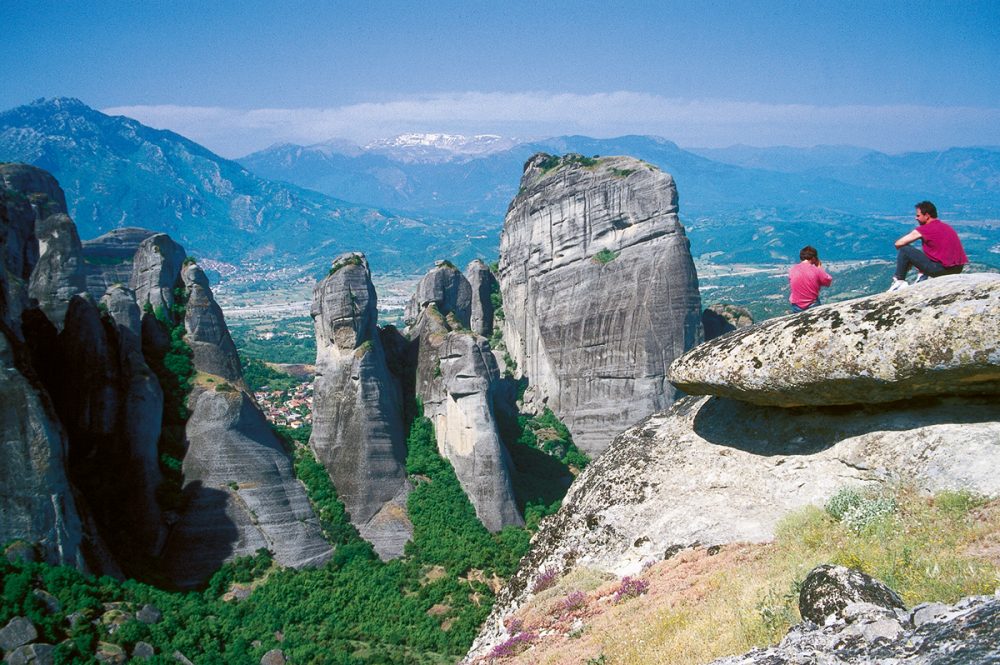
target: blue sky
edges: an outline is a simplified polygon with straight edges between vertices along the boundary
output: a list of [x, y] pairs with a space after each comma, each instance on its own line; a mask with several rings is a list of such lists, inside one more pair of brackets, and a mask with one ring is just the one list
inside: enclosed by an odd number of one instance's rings
[[547, 0], [495, 2], [284, 2], [1, 0], [3, 76], [0, 108], [10, 108], [40, 97], [73, 96], [94, 107], [180, 132], [231, 158], [279, 141], [313, 143], [340, 136], [360, 142], [408, 131], [491, 133], [529, 137], [576, 133], [603, 137], [631, 133], [658, 134], [686, 146], [852, 144], [896, 151], [963, 145], [999, 145], [1000, 137], [1000, 2], [862, 2], [842, 1], [756, 2], [567, 2]]

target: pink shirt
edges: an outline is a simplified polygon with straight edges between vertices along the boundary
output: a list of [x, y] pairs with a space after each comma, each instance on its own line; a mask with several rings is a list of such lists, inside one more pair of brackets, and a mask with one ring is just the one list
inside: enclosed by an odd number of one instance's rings
[[791, 289], [790, 302], [800, 307], [804, 308], [817, 300], [821, 286], [829, 286], [832, 282], [832, 278], [825, 270], [806, 261], [804, 261], [791, 267], [788, 275]]
[[946, 268], [967, 264], [968, 260], [956, 231], [949, 225], [938, 219], [933, 219], [928, 222], [916, 228], [917, 233], [921, 236], [923, 252], [931, 259], [940, 263]]

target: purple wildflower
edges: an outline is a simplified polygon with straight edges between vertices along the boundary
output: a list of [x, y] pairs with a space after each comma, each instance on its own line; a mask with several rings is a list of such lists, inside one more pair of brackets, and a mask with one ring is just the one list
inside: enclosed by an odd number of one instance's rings
[[615, 593], [613, 599], [615, 603], [619, 603], [646, 593], [650, 584], [644, 580], [627, 576], [622, 579], [618, 589]]

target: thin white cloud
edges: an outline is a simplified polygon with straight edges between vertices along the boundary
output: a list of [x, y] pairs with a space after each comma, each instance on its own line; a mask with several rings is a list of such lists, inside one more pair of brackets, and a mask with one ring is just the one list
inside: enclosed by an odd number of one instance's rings
[[717, 147], [735, 144], [809, 146], [819, 144], [852, 144], [889, 151], [931, 149], [957, 145], [1000, 145], [1000, 109], [909, 105], [886, 106], [782, 104], [719, 100], [684, 100], [631, 92], [587, 94], [528, 92], [461, 92], [326, 108], [242, 109], [164, 105], [106, 108], [105, 113], [129, 116], [154, 127], [176, 131], [228, 157], [237, 157], [279, 142], [311, 144], [342, 137], [359, 143], [407, 132], [493, 133], [521, 137], [538, 137], [579, 133], [599, 138], [628, 134], [659, 135], [685, 146]]

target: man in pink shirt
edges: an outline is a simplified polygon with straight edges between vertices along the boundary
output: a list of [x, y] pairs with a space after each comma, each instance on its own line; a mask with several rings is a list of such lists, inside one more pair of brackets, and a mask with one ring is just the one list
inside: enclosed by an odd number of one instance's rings
[[[898, 250], [896, 271], [889, 292], [907, 287], [906, 276], [912, 265], [923, 274], [916, 281], [922, 281], [927, 278], [960, 273], [968, 260], [956, 231], [949, 225], [938, 219], [936, 206], [929, 201], [923, 201], [915, 205], [915, 217], [919, 227], [895, 241], [895, 246]], [[919, 238], [922, 243], [922, 249], [911, 244]]]
[[819, 292], [821, 287], [829, 286], [832, 282], [832, 278], [823, 268], [816, 249], [811, 246], [806, 246], [800, 250], [800, 263], [793, 266], [789, 271], [789, 278], [791, 294], [789, 299], [793, 312], [799, 312], [821, 304], [819, 297]]

